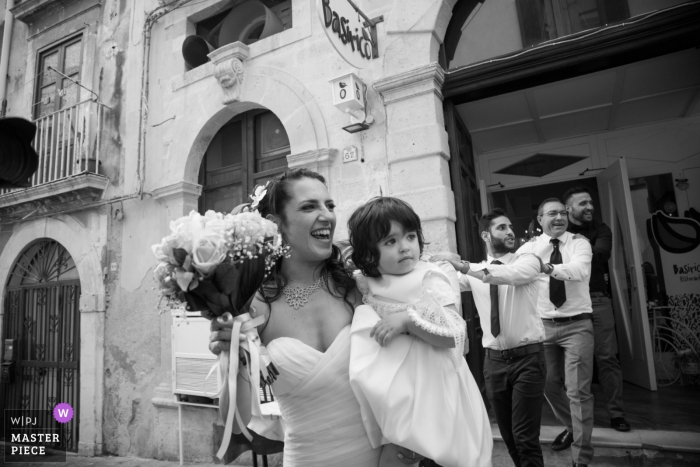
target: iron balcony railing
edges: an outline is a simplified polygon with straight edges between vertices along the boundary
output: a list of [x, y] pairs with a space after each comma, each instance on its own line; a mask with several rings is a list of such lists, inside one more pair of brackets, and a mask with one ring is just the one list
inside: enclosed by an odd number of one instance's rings
[[[101, 150], [101, 136], [103, 128], [105, 110], [106, 106], [94, 100], [87, 100], [43, 116], [34, 120], [37, 130], [32, 144], [39, 157], [39, 167], [31, 179], [31, 186], [37, 186], [73, 176], [84, 172], [99, 173]], [[2, 189], [0, 194], [4, 194], [17, 189]]]

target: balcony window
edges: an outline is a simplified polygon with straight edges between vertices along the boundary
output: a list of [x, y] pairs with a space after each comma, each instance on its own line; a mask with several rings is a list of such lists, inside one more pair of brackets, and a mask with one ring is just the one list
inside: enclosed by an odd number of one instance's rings
[[199, 203], [201, 213], [211, 209], [220, 212], [229, 212], [238, 205], [244, 202], [249, 202], [248, 195], [256, 185], [264, 183], [287, 169], [287, 156], [290, 152], [290, 146], [287, 134], [281, 122], [271, 111], [254, 110], [236, 116], [221, 128], [210, 143], [200, 168], [199, 183], [204, 186]]
[[35, 119], [41, 118], [59, 110], [68, 108], [79, 102], [80, 87], [76, 83], [80, 77], [82, 41], [80, 37], [56, 46], [40, 54], [39, 61], [37, 84], [34, 101], [34, 115]]

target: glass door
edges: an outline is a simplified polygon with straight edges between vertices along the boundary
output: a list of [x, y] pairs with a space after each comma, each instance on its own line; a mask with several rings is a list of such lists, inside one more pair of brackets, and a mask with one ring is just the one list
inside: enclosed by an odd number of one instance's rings
[[620, 158], [597, 176], [599, 191], [604, 222], [611, 228], [613, 235], [613, 245], [610, 263], [610, 274], [615, 310], [615, 320], [618, 330], [619, 354], [624, 380], [651, 390], [657, 389], [652, 347], [649, 328], [644, 287], [641, 253], [634, 216], [629, 179], [624, 158]]

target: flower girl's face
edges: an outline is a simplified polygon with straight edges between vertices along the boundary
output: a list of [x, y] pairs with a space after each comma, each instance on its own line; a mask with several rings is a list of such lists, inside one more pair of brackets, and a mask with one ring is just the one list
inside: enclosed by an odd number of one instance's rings
[[380, 255], [378, 269], [381, 274], [402, 275], [408, 273], [413, 270], [420, 258], [420, 247], [417, 232], [404, 230], [403, 226], [397, 222], [392, 220], [389, 235], [378, 242], [377, 246]]

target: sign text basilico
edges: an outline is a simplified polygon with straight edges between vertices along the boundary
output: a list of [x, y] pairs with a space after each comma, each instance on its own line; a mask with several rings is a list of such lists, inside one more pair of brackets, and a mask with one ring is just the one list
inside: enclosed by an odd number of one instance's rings
[[357, 68], [364, 68], [373, 59], [378, 57], [376, 23], [383, 21], [383, 17], [370, 19], [350, 0], [317, 0], [317, 10], [324, 30], [331, 43], [336, 50], [348, 63]]

